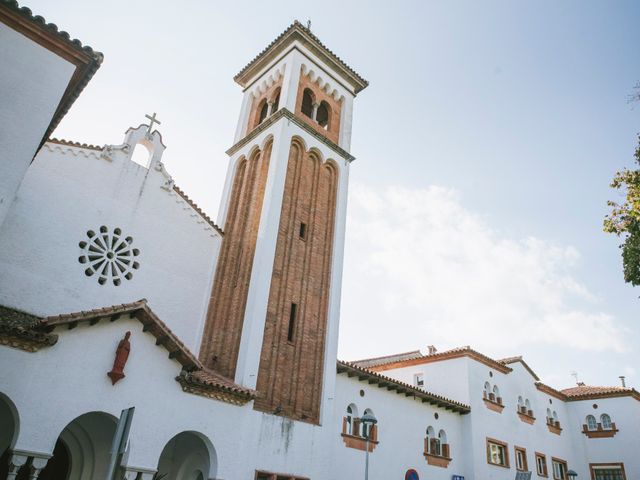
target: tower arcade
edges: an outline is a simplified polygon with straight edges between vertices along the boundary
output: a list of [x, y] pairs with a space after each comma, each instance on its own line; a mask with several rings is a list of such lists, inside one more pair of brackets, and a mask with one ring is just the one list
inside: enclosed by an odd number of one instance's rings
[[233, 146], [227, 151], [230, 161], [221, 207], [219, 223], [224, 225], [225, 235], [218, 260], [200, 352], [203, 364], [243, 385], [257, 390], [256, 409], [312, 423], [322, 423], [322, 394], [333, 390], [337, 340], [349, 164], [354, 158], [349, 154], [353, 99], [368, 83], [328, 49], [305, 27], [296, 21], [240, 72], [234, 79], [244, 90], [244, 97]]

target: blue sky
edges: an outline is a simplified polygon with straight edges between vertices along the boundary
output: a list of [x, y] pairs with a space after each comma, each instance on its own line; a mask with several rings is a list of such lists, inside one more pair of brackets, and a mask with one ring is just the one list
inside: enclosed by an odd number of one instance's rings
[[158, 112], [166, 145], [165, 164], [180, 186], [215, 218], [227, 163], [225, 151], [231, 144], [241, 100], [241, 91], [231, 77], [293, 21], [311, 19], [314, 34], [372, 83], [355, 101], [352, 153], [358, 158], [352, 166], [340, 355], [346, 359], [425, 348], [433, 342], [441, 349], [469, 344], [493, 357], [522, 354], [543, 379], [556, 386], [569, 386], [573, 370], [587, 383], [615, 385], [622, 374], [634, 385], [640, 384], [637, 313], [640, 291], [623, 284], [617, 239], [600, 232], [607, 200], [616, 196], [607, 186], [615, 170], [631, 165], [640, 122], [640, 106], [626, 102], [640, 76], [639, 31], [640, 3], [629, 1], [603, 2], [570, 1], [344, 2], [224, 2], [32, 1], [27, 4], [33, 11], [105, 54], [105, 63], [54, 134], [59, 137], [96, 144], [120, 143], [126, 128], [143, 122], [145, 113]]

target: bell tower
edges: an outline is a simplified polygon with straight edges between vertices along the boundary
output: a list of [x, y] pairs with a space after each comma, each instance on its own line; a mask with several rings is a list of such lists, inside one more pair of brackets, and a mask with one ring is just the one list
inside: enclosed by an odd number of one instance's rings
[[334, 389], [349, 165], [355, 159], [349, 154], [353, 99], [368, 83], [327, 48], [305, 27], [296, 21], [233, 78], [244, 90], [244, 97], [233, 146], [227, 152], [230, 160], [219, 220], [225, 232], [217, 265], [199, 358], [209, 368], [243, 385], [257, 390], [254, 409], [316, 424], [322, 423], [323, 401]]

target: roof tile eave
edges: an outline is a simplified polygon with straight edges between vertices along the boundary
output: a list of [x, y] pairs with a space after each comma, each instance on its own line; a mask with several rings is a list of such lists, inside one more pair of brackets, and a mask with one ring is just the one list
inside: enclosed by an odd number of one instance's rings
[[472, 410], [470, 406], [435, 393], [420, 389], [403, 382], [352, 364], [348, 362], [337, 360], [338, 373], [342, 373], [340, 367], [346, 370], [350, 369], [358, 373], [366, 375], [387, 382], [391, 383], [414, 393], [414, 395], [424, 399], [430, 403], [446, 409], [451, 409], [457, 413], [464, 414], [468, 413]]

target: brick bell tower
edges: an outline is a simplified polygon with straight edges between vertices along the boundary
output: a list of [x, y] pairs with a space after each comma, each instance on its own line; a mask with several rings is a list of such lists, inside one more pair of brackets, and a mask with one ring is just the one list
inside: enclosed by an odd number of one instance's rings
[[241, 71], [234, 79], [245, 90], [234, 144], [227, 152], [230, 160], [219, 220], [225, 232], [218, 260], [199, 357], [208, 368], [258, 391], [254, 409], [316, 424], [322, 421], [323, 401], [334, 389], [349, 165], [354, 158], [349, 154], [353, 99], [368, 83], [327, 48], [305, 27], [296, 21]]

